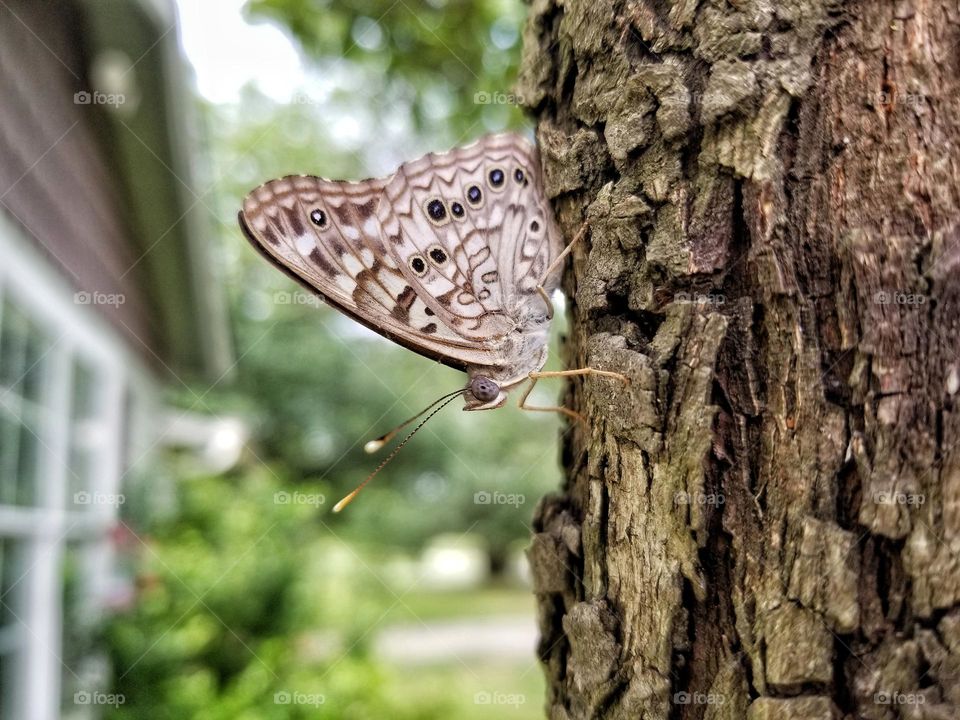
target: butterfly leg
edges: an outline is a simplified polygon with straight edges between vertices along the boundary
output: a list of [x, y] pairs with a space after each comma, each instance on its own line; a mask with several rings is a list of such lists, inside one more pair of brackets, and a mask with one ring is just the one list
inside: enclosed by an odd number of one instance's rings
[[537, 291], [544, 300], [548, 309], [547, 314], [548, 320], [552, 320], [554, 313], [552, 301], [543, 286], [547, 279], [564, 260], [566, 256], [570, 253], [574, 245], [585, 237], [589, 226], [585, 221], [572, 241], [565, 247], [549, 265], [540, 280], [537, 287]]
[[618, 379], [626, 385], [630, 384], [629, 378], [619, 373], [586, 367], [577, 369], [558, 371], [550, 371], [530, 372], [529, 377], [531, 382], [521, 397], [519, 403], [519, 409], [531, 411], [554, 412], [562, 413], [574, 419], [586, 423], [586, 419], [580, 414], [568, 408], [560, 406], [532, 406], [526, 405], [526, 400], [540, 378], [582, 376], [593, 375]]

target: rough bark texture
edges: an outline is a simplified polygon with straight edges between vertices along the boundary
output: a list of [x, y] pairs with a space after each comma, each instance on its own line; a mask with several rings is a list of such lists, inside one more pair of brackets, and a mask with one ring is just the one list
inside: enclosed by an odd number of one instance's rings
[[819, 0], [532, 0], [519, 91], [535, 114], [549, 193], [568, 237], [588, 219], [591, 239], [575, 250], [566, 289], [573, 300], [567, 363], [621, 371], [633, 380], [628, 390], [601, 377], [573, 383], [566, 401], [591, 419], [565, 435], [566, 486], [539, 505], [531, 549], [542, 635], [539, 651], [548, 678], [550, 719], [708, 718], [712, 719], [953, 718], [960, 716], [960, 416], [960, 319], [960, 14], [956, 2], [823, 2]]

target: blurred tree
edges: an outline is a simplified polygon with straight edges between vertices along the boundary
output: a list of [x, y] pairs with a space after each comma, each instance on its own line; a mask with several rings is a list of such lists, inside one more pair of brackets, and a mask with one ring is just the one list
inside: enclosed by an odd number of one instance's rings
[[629, 391], [589, 378], [573, 383], [572, 404], [592, 420], [590, 432], [574, 431], [566, 445], [567, 487], [540, 507], [532, 550], [551, 718], [832, 718], [957, 717], [960, 656], [960, 565], [957, 561], [958, 434], [960, 263], [958, 248], [960, 133], [956, 3], [798, 2], [619, 3], [590, 0], [542, 0], [527, 23], [521, 91], [539, 111], [538, 134], [551, 196], [568, 233], [589, 219], [592, 240], [575, 249], [570, 357], [631, 375]]
[[307, 54], [322, 65], [345, 62], [372, 69], [376, 75], [387, 78], [393, 88], [407, 88], [418, 131], [435, 132], [438, 111], [443, 115], [441, 132], [462, 135], [470, 130], [479, 135], [483, 127], [498, 129], [516, 125], [520, 119], [518, 104], [509, 93], [515, 77], [524, 5], [516, 0], [473, 0], [381, 2], [377, 0], [250, 0], [247, 6], [250, 17], [274, 19], [287, 27]]

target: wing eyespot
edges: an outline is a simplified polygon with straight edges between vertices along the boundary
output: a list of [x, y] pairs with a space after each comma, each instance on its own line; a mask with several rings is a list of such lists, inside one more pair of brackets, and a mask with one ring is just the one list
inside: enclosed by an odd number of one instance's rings
[[532, 233], [537, 233], [540, 229], [540, 223], [536, 220], [532, 220], [530, 223], [529, 228]]
[[424, 258], [418, 254], [414, 254], [409, 258], [408, 263], [411, 270], [419, 277], [423, 277], [428, 272], [428, 265]]
[[489, 185], [496, 190], [502, 189], [505, 183], [505, 175], [502, 169], [498, 168], [493, 168], [488, 173], [487, 177]]
[[480, 208], [483, 204], [483, 195], [482, 191], [478, 185], [474, 184], [467, 189], [466, 195], [466, 199], [469, 205], [473, 208]]
[[463, 205], [457, 201], [453, 201], [450, 206], [450, 210], [451, 214], [454, 218], [459, 220], [464, 218], [465, 212]]
[[446, 205], [443, 200], [437, 198], [433, 198], [425, 202], [424, 209], [431, 223], [438, 227], [444, 225], [449, 222], [449, 214]]
[[427, 253], [432, 262], [438, 266], [441, 266], [447, 262], [448, 258], [447, 252], [440, 245], [433, 245], [428, 249]]
[[319, 228], [324, 228], [327, 224], [327, 217], [325, 212], [319, 208], [315, 208], [310, 212], [309, 217], [312, 223]]
[[515, 181], [519, 184], [523, 184], [525, 176], [523, 169], [517, 167], [514, 172], [514, 177]]

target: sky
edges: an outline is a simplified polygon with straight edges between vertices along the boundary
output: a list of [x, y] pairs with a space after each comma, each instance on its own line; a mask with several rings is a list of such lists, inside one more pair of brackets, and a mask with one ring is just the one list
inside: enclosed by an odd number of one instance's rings
[[[241, 88], [251, 81], [266, 95], [279, 102], [289, 101], [307, 82], [306, 72], [298, 52], [290, 40], [278, 27], [267, 23], [247, 24], [241, 12], [245, 0], [176, 0], [180, 16], [182, 45], [196, 73], [198, 90], [206, 99], [216, 103], [229, 103], [238, 100]], [[270, 62], [262, 62], [265, 56], [270, 58]]]

